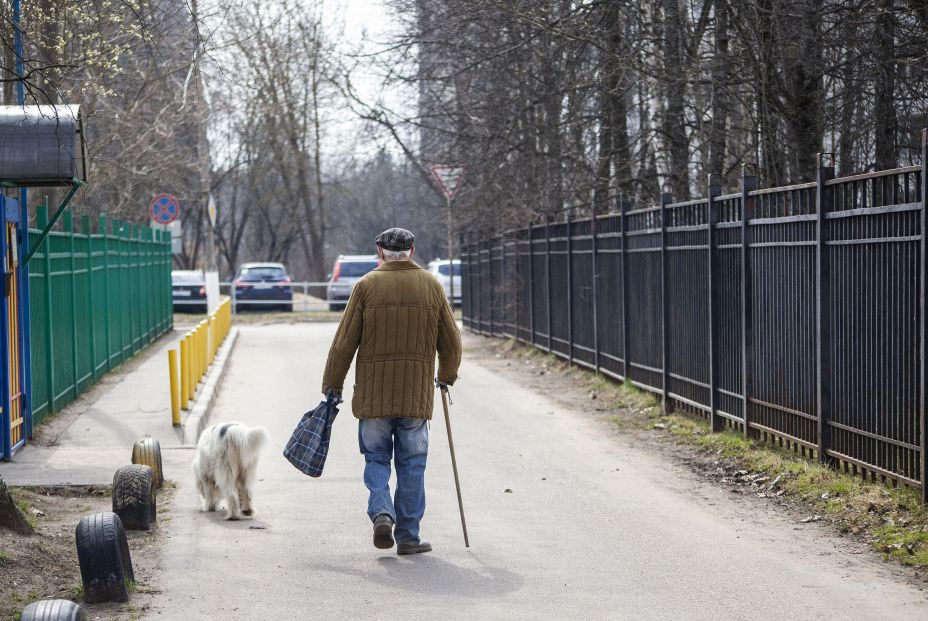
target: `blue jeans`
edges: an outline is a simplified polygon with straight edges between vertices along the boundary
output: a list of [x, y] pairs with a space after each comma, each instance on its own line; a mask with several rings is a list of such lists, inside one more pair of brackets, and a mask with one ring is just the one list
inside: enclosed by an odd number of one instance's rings
[[[368, 514], [373, 521], [379, 514], [388, 514], [395, 522], [394, 537], [398, 543], [419, 543], [419, 524], [425, 509], [424, 475], [428, 450], [429, 430], [427, 420], [409, 418], [393, 417], [359, 420], [359, 439], [360, 451], [365, 457], [364, 483], [369, 491]], [[391, 458], [395, 461], [397, 479], [395, 496], [391, 499], [389, 483], [391, 472]]]

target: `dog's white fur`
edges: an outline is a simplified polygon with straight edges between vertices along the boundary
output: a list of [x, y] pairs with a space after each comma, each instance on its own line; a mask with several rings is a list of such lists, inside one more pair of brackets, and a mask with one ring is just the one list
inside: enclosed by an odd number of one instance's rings
[[227, 520], [237, 520], [253, 515], [254, 484], [260, 451], [269, 439], [265, 427], [250, 428], [242, 423], [231, 422], [213, 425], [203, 430], [198, 441], [197, 456], [193, 463], [193, 470], [201, 502], [201, 511], [215, 511], [220, 501], [226, 499]]

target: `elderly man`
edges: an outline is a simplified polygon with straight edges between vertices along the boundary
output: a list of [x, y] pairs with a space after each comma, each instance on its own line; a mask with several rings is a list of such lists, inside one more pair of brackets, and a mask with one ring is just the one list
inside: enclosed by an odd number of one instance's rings
[[[428, 449], [428, 421], [432, 418], [436, 351], [438, 355], [437, 379], [440, 384], [453, 385], [462, 356], [460, 334], [440, 282], [410, 259], [414, 252], [414, 235], [405, 229], [391, 228], [376, 237], [375, 243], [383, 264], [356, 282], [329, 352], [322, 385], [324, 394], [330, 391], [340, 394], [353, 357], [358, 351], [352, 406], [354, 416], [359, 419], [359, 445], [365, 460], [364, 482], [369, 491], [368, 513], [373, 523], [373, 543], [379, 549], [390, 549], [396, 541], [398, 555], [431, 552], [431, 545], [419, 538], [419, 525], [425, 509], [424, 474]], [[395, 497], [390, 496], [391, 458], [395, 463], [397, 477]]]

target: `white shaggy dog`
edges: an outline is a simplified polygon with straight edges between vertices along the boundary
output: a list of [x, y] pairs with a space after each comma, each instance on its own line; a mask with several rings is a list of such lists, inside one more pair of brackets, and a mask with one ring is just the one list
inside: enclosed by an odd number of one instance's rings
[[264, 427], [251, 428], [239, 422], [218, 423], [205, 429], [201, 434], [198, 442], [197, 455], [193, 463], [193, 470], [201, 502], [201, 511], [215, 511], [220, 501], [225, 497], [228, 520], [238, 520], [253, 515], [253, 491], [259, 452], [268, 441], [268, 433]]

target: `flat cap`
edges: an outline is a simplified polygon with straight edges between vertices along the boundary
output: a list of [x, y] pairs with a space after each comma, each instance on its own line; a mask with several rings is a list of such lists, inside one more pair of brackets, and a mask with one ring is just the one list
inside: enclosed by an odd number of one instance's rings
[[375, 239], [375, 244], [380, 247], [386, 250], [397, 251], [402, 251], [409, 250], [413, 247], [415, 239], [413, 233], [405, 229], [395, 227], [386, 230], [379, 234]]

